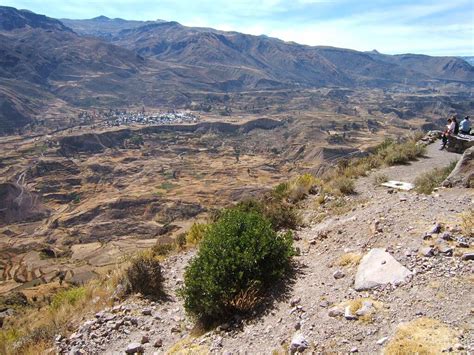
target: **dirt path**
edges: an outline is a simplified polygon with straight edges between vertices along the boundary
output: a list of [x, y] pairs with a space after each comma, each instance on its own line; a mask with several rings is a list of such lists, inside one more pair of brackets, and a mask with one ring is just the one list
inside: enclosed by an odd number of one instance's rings
[[[277, 302], [262, 316], [251, 320], [232, 319], [213, 331], [198, 337], [191, 336], [192, 321], [185, 318], [181, 301], [173, 295], [181, 284], [184, 265], [191, 258], [189, 254], [178, 256], [164, 267], [170, 297], [168, 301], [158, 304], [147, 301], [128, 300], [115, 312], [116, 320], [92, 326], [91, 330], [79, 331], [80, 337], [72, 340], [64, 350], [81, 349], [94, 353], [123, 353], [130, 343], [145, 341], [143, 345], [146, 354], [187, 350], [191, 353], [270, 354], [274, 351], [283, 352], [287, 350], [293, 336], [298, 332], [305, 338], [311, 351], [344, 353], [355, 352], [366, 354], [380, 353], [384, 347], [382, 338], [393, 339], [398, 324], [424, 317], [432, 318], [444, 323], [457, 334], [459, 346], [472, 351], [474, 340], [472, 317], [474, 287], [472, 280], [473, 262], [461, 260], [460, 255], [469, 249], [459, 247], [455, 239], [461, 235], [459, 228], [460, 213], [473, 206], [474, 191], [464, 189], [442, 189], [429, 197], [411, 192], [387, 193], [387, 189], [373, 186], [369, 176], [358, 181], [359, 195], [351, 198], [352, 209], [346, 214], [329, 217], [321, 223], [311, 225], [297, 232], [295, 244], [301, 252], [296, 258], [297, 274], [288, 297]], [[385, 248], [403, 265], [413, 272], [414, 276], [409, 283], [396, 287], [384, 287], [370, 291], [356, 292], [353, 287], [357, 266], [350, 264], [375, 247]], [[406, 166], [384, 169], [389, 178], [411, 182], [422, 172], [449, 164], [457, 155], [438, 151], [435, 144], [428, 148], [427, 157]], [[454, 250], [453, 256], [438, 255], [428, 258], [419, 254], [424, 246], [439, 243], [435, 240], [424, 240], [423, 235], [432, 229], [434, 222], [441, 222], [451, 231], [455, 240], [448, 243]], [[371, 299], [376, 306], [368, 319], [348, 320], [342, 315], [330, 316], [329, 309], [334, 306], [341, 307], [348, 302], [359, 301], [362, 297]], [[134, 321], [116, 328], [117, 320], [132, 317]], [[338, 279], [333, 276], [337, 270], [344, 276]], [[146, 309], [152, 309], [151, 315], [144, 315]]]
[[427, 151], [425, 157], [421, 158], [414, 162], [406, 165], [403, 165], [388, 167], [381, 169], [376, 173], [381, 174], [385, 174], [391, 180], [395, 180], [413, 183], [416, 177], [435, 168], [440, 168], [448, 166], [453, 161], [459, 160], [462, 155], [460, 154], [447, 152], [446, 150], [439, 150], [439, 144], [435, 143], [427, 146]]

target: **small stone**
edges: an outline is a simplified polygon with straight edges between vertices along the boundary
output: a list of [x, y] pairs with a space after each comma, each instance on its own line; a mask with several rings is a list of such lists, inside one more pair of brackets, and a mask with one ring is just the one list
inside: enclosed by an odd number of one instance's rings
[[144, 352], [144, 348], [143, 348], [142, 344], [138, 343], [130, 343], [125, 351], [128, 354], [140, 354]]
[[163, 340], [160, 338], [159, 338], [154, 342], [153, 346], [156, 348], [162, 347], [163, 345]]
[[464, 346], [462, 344], [458, 343], [454, 345], [454, 349], [459, 350], [457, 351], [461, 351], [464, 350]]
[[444, 241], [449, 241], [453, 240], [453, 237], [451, 233], [447, 231], [445, 232], [441, 235], [441, 239], [446, 240]]
[[290, 346], [290, 352], [293, 353], [298, 352], [302, 352], [310, 346], [302, 334], [298, 332], [293, 335]]
[[328, 314], [330, 317], [336, 317], [341, 316], [343, 315], [343, 311], [340, 309], [336, 307], [332, 307], [334, 308], [329, 309]]
[[301, 298], [300, 297], [292, 299], [290, 303], [291, 307], [295, 307], [297, 305], [301, 302]]
[[345, 309], [344, 314], [344, 318], [347, 320], [356, 320], [357, 318], [357, 316], [352, 313], [350, 307], [351, 306], [346, 306]]
[[148, 316], [152, 315], [152, 310], [149, 308], [145, 308], [143, 309], [142, 310], [142, 314], [144, 315], [148, 315]]
[[143, 335], [141, 340], [141, 344], [149, 343], [149, 337], [147, 335]]
[[301, 324], [302, 323], [298, 322], [294, 325], [295, 330], [300, 330], [301, 328]]
[[354, 347], [350, 349], [350, 353], [358, 353], [359, 351], [357, 347]]
[[333, 277], [336, 279], [340, 279], [345, 277], [345, 273], [343, 271], [339, 270], [338, 270], [333, 273]]
[[439, 234], [441, 232], [442, 228], [441, 224], [440, 223], [436, 223], [430, 232], [430, 234]]
[[463, 260], [474, 260], [474, 252], [470, 252], [472, 253], [464, 253], [461, 258]]
[[388, 339], [388, 337], [384, 337], [380, 338], [376, 343], [379, 345], [381, 345], [385, 344]]
[[432, 234], [428, 233], [425, 233], [423, 236], [423, 240], [428, 240], [432, 239]]
[[434, 248], [430, 247], [424, 247], [420, 249], [420, 254], [425, 257], [433, 257], [435, 255], [434, 250], [435, 252]]
[[369, 313], [373, 310], [373, 303], [370, 301], [366, 300], [364, 301], [363, 302], [362, 307], [358, 310], [356, 312], [356, 316], [363, 316]]
[[470, 245], [466, 238], [462, 237], [461, 237], [459, 238], [458, 238], [457, 242], [457, 246], [463, 248], [469, 248]]
[[452, 256], [453, 254], [453, 248], [447, 245], [440, 245], [442, 246], [438, 246], [438, 251], [442, 254], [446, 256]]

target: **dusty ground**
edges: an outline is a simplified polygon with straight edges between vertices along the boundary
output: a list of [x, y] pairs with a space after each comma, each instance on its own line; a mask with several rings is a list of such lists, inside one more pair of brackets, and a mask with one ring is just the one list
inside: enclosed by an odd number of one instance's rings
[[[473, 262], [461, 260], [460, 255], [471, 249], [459, 247], [456, 241], [448, 242], [454, 249], [454, 256], [437, 255], [429, 258], [419, 254], [425, 245], [440, 244], [435, 234], [431, 240], [424, 240], [424, 234], [430, 231], [436, 222], [441, 223], [456, 237], [460, 236], [460, 213], [473, 206], [474, 192], [466, 189], [442, 189], [429, 196], [419, 195], [414, 192], [389, 192], [386, 188], [373, 185], [373, 175], [357, 181], [357, 194], [348, 202], [354, 206], [345, 214], [329, 217], [321, 223], [314, 223], [296, 233], [295, 244], [302, 254], [295, 258], [297, 271], [288, 295], [274, 302], [268, 312], [254, 319], [241, 321], [240, 319], [224, 320], [225, 325], [201, 336], [190, 335], [193, 324], [186, 316], [175, 291], [181, 285], [184, 266], [193, 255], [193, 251], [169, 259], [165, 264], [166, 287], [169, 299], [161, 303], [152, 303], [146, 300], [130, 299], [110, 312], [116, 314], [109, 322], [102, 313], [101, 320], [86, 324], [69, 340], [61, 342], [63, 349], [83, 349], [92, 353], [122, 353], [130, 343], [144, 341], [145, 353], [172, 352], [187, 349], [194, 353], [206, 352], [267, 354], [287, 350], [295, 332], [301, 333], [309, 343], [309, 350], [328, 353], [358, 352], [367, 354], [378, 353], [393, 339], [398, 325], [424, 317], [437, 320], [445, 324], [453, 335], [451, 350], [458, 352], [462, 349], [474, 350], [474, 336], [472, 318], [474, 303], [471, 296], [474, 290], [472, 275], [474, 268]], [[415, 273], [411, 281], [398, 287], [383, 287], [371, 291], [357, 292], [352, 288], [357, 267], [351, 264], [373, 247], [385, 248], [402, 264]], [[406, 166], [384, 169], [384, 173], [398, 180], [413, 181], [416, 176], [437, 166], [442, 167], [458, 157], [452, 154], [438, 151], [436, 146], [431, 145], [425, 158]], [[357, 320], [346, 320], [343, 315], [329, 316], [329, 309], [359, 300], [361, 298], [371, 299], [375, 307], [371, 315]], [[311, 220], [312, 201], [308, 200], [306, 208], [306, 219]], [[345, 276], [336, 280], [333, 274], [340, 270]], [[125, 316], [129, 321], [122, 322]]]

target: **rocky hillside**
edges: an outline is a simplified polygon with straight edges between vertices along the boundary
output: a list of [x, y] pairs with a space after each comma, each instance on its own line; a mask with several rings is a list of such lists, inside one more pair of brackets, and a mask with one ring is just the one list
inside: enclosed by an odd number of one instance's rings
[[195, 324], [184, 312], [181, 299], [175, 294], [182, 285], [184, 267], [195, 254], [194, 249], [168, 258], [163, 266], [167, 299], [155, 302], [135, 296], [99, 312], [85, 322], [71, 336], [57, 336], [56, 345], [61, 352], [78, 352], [175, 353], [231, 353], [248, 352], [261, 354], [327, 352], [372, 354], [377, 353], [395, 354], [420, 352], [434, 354], [445, 352], [465, 353], [473, 350], [472, 308], [473, 236], [472, 213], [473, 191], [461, 188], [439, 189], [430, 195], [420, 195], [411, 191], [403, 191], [374, 184], [374, 178], [383, 174], [386, 178], [414, 182], [416, 177], [459, 158], [456, 154], [439, 151], [437, 146], [430, 145], [426, 157], [409, 165], [384, 168], [358, 180], [355, 195], [348, 196], [343, 204], [326, 211], [327, 218], [321, 219], [320, 210], [314, 207], [317, 196], [305, 201], [304, 213], [307, 225], [293, 236], [299, 253], [295, 260], [295, 272], [288, 282], [285, 293], [271, 300], [265, 311], [246, 318], [236, 316], [224, 320], [213, 330], [196, 334]]

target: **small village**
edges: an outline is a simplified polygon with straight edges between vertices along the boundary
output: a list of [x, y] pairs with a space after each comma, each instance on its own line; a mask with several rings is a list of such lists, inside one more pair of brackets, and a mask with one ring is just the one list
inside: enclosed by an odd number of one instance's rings
[[106, 124], [109, 127], [114, 127], [128, 125], [138, 124], [142, 125], [165, 124], [194, 123], [197, 122], [199, 118], [195, 115], [189, 112], [165, 112], [156, 113], [134, 112], [123, 111], [115, 114], [111, 116], [107, 117]]

